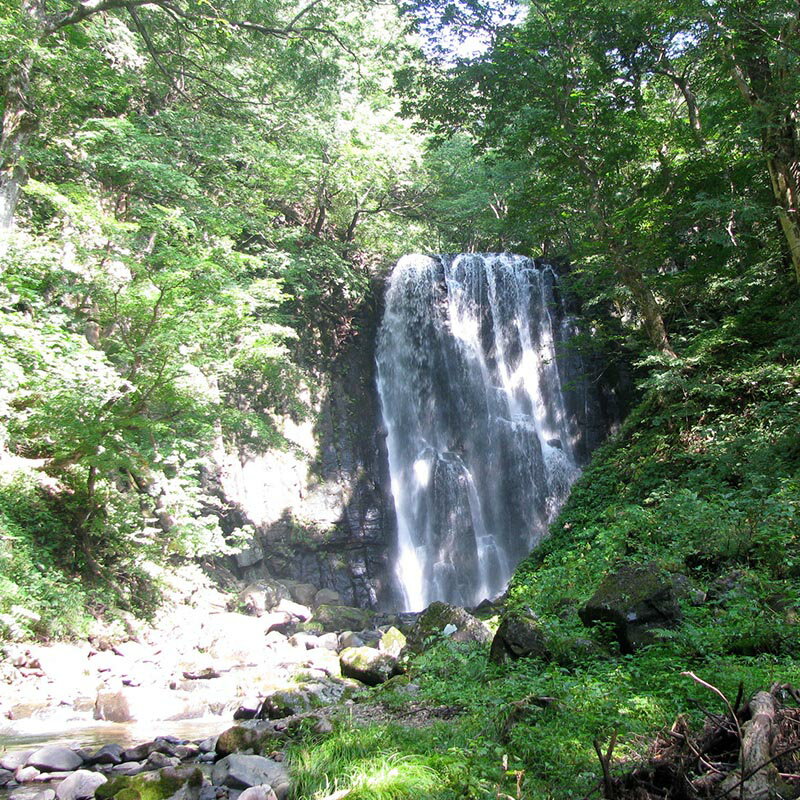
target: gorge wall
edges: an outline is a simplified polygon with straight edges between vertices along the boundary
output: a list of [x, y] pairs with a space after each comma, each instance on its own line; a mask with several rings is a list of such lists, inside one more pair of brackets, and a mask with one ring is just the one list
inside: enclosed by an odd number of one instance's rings
[[[251, 524], [254, 533], [246, 548], [230, 559], [236, 575], [251, 582], [267, 576], [305, 582], [338, 591], [346, 604], [379, 608], [411, 608], [436, 598], [468, 605], [502, 589], [514, 566], [540, 536], [590, 453], [619, 421], [622, 411], [618, 389], [621, 379], [602, 353], [576, 345], [577, 306], [565, 293], [553, 267], [526, 259], [514, 261], [512, 270], [493, 287], [501, 293], [488, 299], [486, 277], [473, 279], [474, 291], [486, 301], [472, 317], [447, 312], [447, 296], [457, 288], [446, 280], [445, 267], [454, 263], [451, 256], [424, 260], [430, 271], [426, 298], [411, 296], [412, 303], [419, 301], [418, 315], [409, 319], [423, 354], [441, 345], [455, 322], [476, 325], [479, 339], [503, 316], [516, 333], [505, 337], [506, 345], [490, 342], [480, 365], [458, 355], [453, 343], [443, 345], [456, 371], [479, 376], [471, 391], [447, 381], [439, 355], [440, 382], [425, 389], [432, 403], [436, 394], [441, 408], [428, 416], [433, 427], [424, 433], [437, 457], [416, 457], [418, 479], [426, 466], [431, 480], [442, 488], [434, 502], [438, 515], [450, 518], [448, 534], [437, 533], [439, 554], [419, 575], [432, 586], [433, 565], [444, 550], [460, 552], [452, 538], [465, 538], [486, 548], [484, 578], [459, 555], [445, 569], [462, 573], [462, 579], [410, 598], [408, 586], [398, 579], [397, 562], [409, 558], [408, 525], [424, 528], [433, 509], [430, 498], [397, 528], [395, 501], [405, 490], [390, 475], [386, 428], [379, 395], [376, 356], [381, 363], [384, 396], [388, 357], [401, 386], [424, 383], [414, 364], [420, 357], [398, 357], [397, 349], [406, 347], [398, 328], [379, 335], [388, 283], [377, 281], [354, 321], [353, 334], [325, 370], [325, 387], [312, 419], [302, 424], [286, 420], [284, 433], [293, 446], [255, 457], [223, 452], [218, 453], [220, 494], [225, 505], [224, 518], [230, 527]], [[505, 358], [507, 367], [543, 370], [559, 383], [558, 407], [539, 411], [537, 447], [524, 430], [532, 424], [530, 401], [517, 392], [516, 410], [504, 425], [513, 440], [528, 442], [522, 448], [504, 447], [495, 458], [489, 457], [488, 442], [495, 435], [483, 420], [487, 410], [486, 384], [502, 382], [497, 374], [487, 375]], [[474, 484], [486, 485], [489, 474], [501, 472], [511, 476], [491, 502], [475, 493]], [[541, 309], [532, 311], [530, 297], [520, 298], [520, 276], [536, 276]], [[532, 496], [526, 485], [526, 471], [552, 486], [556, 493]], [[452, 423], [452, 418], [481, 433], [471, 445]], [[469, 256], [464, 263], [484, 271], [483, 256]], [[484, 519], [475, 514], [475, 503], [486, 505]], [[416, 452], [426, 450], [417, 430]], [[499, 528], [508, 530], [507, 541], [497, 539]], [[536, 352], [539, 363], [522, 363]], [[549, 354], [540, 353], [549, 337]], [[520, 330], [528, 348], [520, 347]], [[544, 332], [545, 317], [553, 332]]]

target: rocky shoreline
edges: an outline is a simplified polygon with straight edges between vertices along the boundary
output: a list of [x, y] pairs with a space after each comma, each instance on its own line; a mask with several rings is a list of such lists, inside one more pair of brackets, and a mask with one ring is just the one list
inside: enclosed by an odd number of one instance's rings
[[22, 643], [5, 645], [0, 688], [0, 732], [11, 738], [33, 722], [70, 725], [101, 721], [145, 725], [162, 730], [199, 718], [218, 720], [220, 735], [194, 739], [164, 735], [130, 748], [109, 741], [97, 750], [56, 744], [5, 752], [0, 759], [0, 791], [13, 800], [81, 800], [117, 797], [127, 800], [234, 800], [242, 793], [244, 800], [280, 800], [288, 793], [289, 775], [282, 762], [284, 745], [297, 731], [330, 732], [335, 714], [355, 708], [365, 691], [390, 680], [410, 695], [416, 690], [405, 677], [401, 653], [417, 615], [377, 615], [371, 611], [339, 605], [336, 593], [304, 584], [267, 580], [249, 585], [233, 596], [221, 593], [194, 575], [173, 597], [170, 605], [152, 627], [140, 631], [132, 620], [125, 630], [104, 629], [85, 642], [45, 645]]

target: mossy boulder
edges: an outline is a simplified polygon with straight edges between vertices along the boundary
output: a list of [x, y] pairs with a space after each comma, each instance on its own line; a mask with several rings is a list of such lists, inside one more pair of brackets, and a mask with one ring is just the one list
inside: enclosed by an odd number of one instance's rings
[[247, 720], [226, 730], [218, 737], [215, 747], [215, 752], [220, 756], [226, 756], [236, 752], [251, 750], [258, 755], [274, 750], [277, 741], [282, 738], [282, 734], [274, 729], [272, 723], [264, 720]]
[[395, 627], [390, 627], [382, 634], [379, 644], [379, 649], [384, 652], [388, 653], [397, 658], [405, 647], [407, 642], [407, 637]]
[[265, 697], [258, 713], [259, 719], [279, 719], [307, 712], [321, 704], [312, 693], [302, 687], [291, 687], [272, 692]]
[[132, 776], [123, 776], [117, 777], [98, 787], [95, 794], [97, 800], [164, 800], [171, 797], [184, 787], [187, 787], [187, 796], [197, 796], [203, 783], [203, 774], [199, 768], [189, 766], [165, 767], [155, 772], [147, 772]]
[[501, 664], [522, 658], [537, 658], [547, 661], [551, 660], [552, 654], [548, 643], [546, 634], [539, 620], [532, 614], [516, 612], [509, 612], [503, 617], [491, 644], [490, 658], [493, 662]]
[[448, 636], [453, 640], [459, 642], [475, 642], [486, 643], [490, 641], [492, 637], [490, 631], [482, 622], [462, 608], [438, 601], [431, 604], [426, 610], [421, 613], [408, 637], [407, 644], [409, 648], [417, 652], [424, 650], [425, 643], [430, 637], [438, 635]]
[[313, 621], [322, 625], [324, 632], [337, 632], [345, 630], [363, 630], [368, 628], [373, 624], [374, 612], [370, 610], [338, 605], [330, 605], [324, 604], [319, 606], [314, 613]]
[[319, 635], [325, 632], [324, 627], [320, 622], [314, 621], [310, 621], [308, 622], [304, 622], [298, 623], [295, 627], [296, 632], [299, 632]]
[[397, 658], [387, 652], [383, 652], [374, 648], [363, 646], [365, 647], [353, 647], [344, 649], [339, 655], [342, 673], [346, 677], [353, 678], [369, 686], [376, 686], [384, 683], [390, 678], [401, 671]]
[[624, 565], [605, 577], [593, 596], [578, 612], [581, 620], [587, 627], [606, 622], [611, 625], [622, 652], [629, 653], [656, 640], [654, 629], [675, 628], [681, 620], [681, 610], [678, 600], [679, 590], [675, 577], [665, 572], [656, 564]]

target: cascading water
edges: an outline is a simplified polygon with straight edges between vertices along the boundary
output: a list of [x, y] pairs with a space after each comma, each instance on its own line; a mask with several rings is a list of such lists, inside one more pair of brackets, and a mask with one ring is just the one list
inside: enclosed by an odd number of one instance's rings
[[407, 610], [420, 610], [436, 599], [469, 607], [502, 591], [516, 564], [541, 539], [579, 473], [575, 449], [575, 430], [566, 409], [556, 345], [570, 337], [573, 326], [561, 309], [554, 270], [517, 255], [458, 255], [454, 256], [405, 256], [397, 265], [390, 281], [377, 349], [378, 386], [387, 433], [387, 446], [398, 533], [396, 575]]

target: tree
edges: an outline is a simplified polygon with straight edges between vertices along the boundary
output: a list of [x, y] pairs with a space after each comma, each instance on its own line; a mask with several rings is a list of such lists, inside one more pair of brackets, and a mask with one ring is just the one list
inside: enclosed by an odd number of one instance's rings
[[[303, 59], [308, 66], [310, 53], [320, 42], [333, 41], [336, 46], [349, 51], [349, 46], [329, 24], [333, 17], [330, 5], [314, 0], [299, 8], [273, 0], [229, 4], [224, 15], [200, 0], [90, 0], [69, 3], [65, 10], [48, 13], [44, 0], [21, 0], [19, 7], [5, 10], [12, 28], [22, 32], [6, 40], [6, 50], [16, 53], [8, 60], [4, 78], [2, 130], [0, 141], [0, 253], [5, 252], [20, 192], [27, 175], [27, 150], [41, 114], [49, 110], [36, 108], [34, 83], [43, 53], [68, 41], [76, 27], [102, 16], [121, 14], [140, 38], [146, 52], [172, 94], [195, 103], [199, 97], [213, 98], [228, 108], [243, 104], [268, 106], [273, 99], [263, 93], [269, 81], [241, 83], [230, 67], [243, 53], [242, 38], [257, 42], [265, 39], [282, 47], [282, 69], [298, 68]], [[314, 54], [312, 59], [324, 68], [324, 61]], [[306, 68], [303, 75], [307, 78], [312, 74]], [[216, 56], [223, 66], [215, 67]]]
[[716, 4], [701, 4], [698, 15], [708, 26], [708, 37], [717, 62], [723, 65], [749, 108], [766, 161], [778, 217], [798, 283], [800, 283], [800, 132], [798, 128], [800, 117], [800, 6], [790, 0], [762, 0], [756, 3], [732, 1]]

